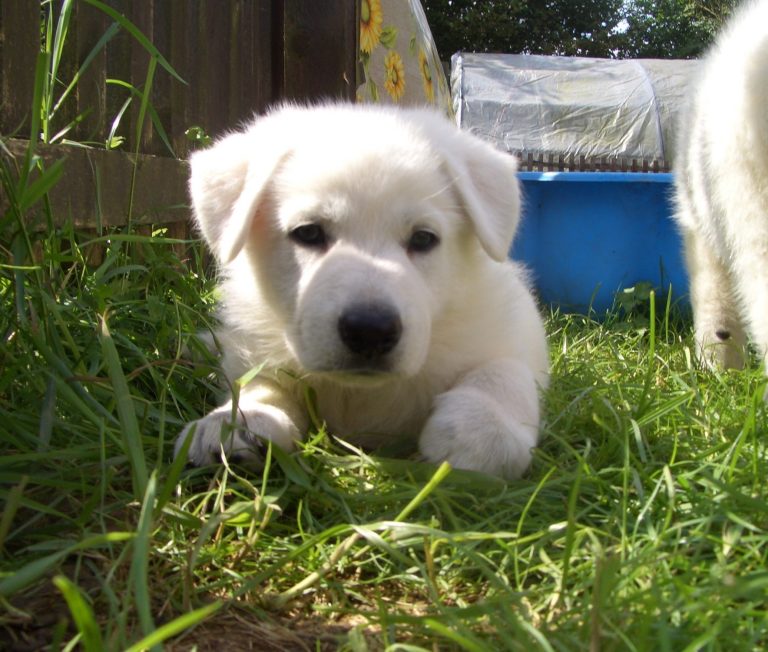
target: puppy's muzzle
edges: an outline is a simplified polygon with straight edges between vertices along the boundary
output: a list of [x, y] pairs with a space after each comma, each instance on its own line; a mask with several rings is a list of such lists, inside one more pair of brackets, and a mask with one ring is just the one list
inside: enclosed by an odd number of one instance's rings
[[400, 340], [402, 333], [402, 323], [398, 312], [388, 305], [376, 304], [359, 304], [348, 307], [338, 319], [338, 331], [340, 339], [350, 352], [359, 358], [368, 362], [373, 362], [384, 357], [394, 349]]

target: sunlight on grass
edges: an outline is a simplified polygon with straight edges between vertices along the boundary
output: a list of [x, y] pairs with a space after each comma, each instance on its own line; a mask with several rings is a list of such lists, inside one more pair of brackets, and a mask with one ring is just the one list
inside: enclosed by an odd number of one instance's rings
[[[750, 649], [764, 643], [768, 508], [764, 499], [766, 472], [762, 373], [755, 367], [739, 373], [705, 373], [692, 362], [689, 323], [679, 314], [613, 314], [598, 322], [586, 317], [553, 314], [548, 318], [553, 368], [553, 384], [545, 399], [543, 435], [529, 475], [514, 484], [446, 468], [438, 477], [434, 466], [369, 454], [334, 440], [320, 428], [295, 455], [273, 450], [265, 474], [254, 476], [234, 467], [188, 471], [169, 469], [171, 441], [185, 421], [203, 414], [218, 398], [216, 362], [196, 346], [195, 332], [209, 324], [215, 289], [196, 246], [182, 264], [162, 235], [109, 240], [102, 265], [89, 268], [75, 238], [34, 232], [36, 259], [17, 255], [15, 265], [0, 268], [1, 325], [4, 341], [0, 387], [0, 473], [3, 480], [2, 558], [3, 636], [23, 637], [42, 610], [58, 609], [61, 624], [50, 628], [48, 639], [64, 642], [77, 635], [88, 648], [108, 640], [120, 647], [157, 645], [173, 636], [181, 648], [227, 633], [242, 632], [323, 649], [377, 649], [408, 644], [413, 649], [620, 649]], [[140, 243], [142, 259], [131, 258]]]

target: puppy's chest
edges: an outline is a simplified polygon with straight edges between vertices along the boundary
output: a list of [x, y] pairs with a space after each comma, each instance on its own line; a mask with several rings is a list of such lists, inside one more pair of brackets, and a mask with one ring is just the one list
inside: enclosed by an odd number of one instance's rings
[[374, 447], [386, 442], [391, 438], [406, 436], [418, 436], [431, 411], [435, 393], [432, 389], [418, 384], [407, 383], [402, 385], [357, 388], [326, 386], [316, 387], [318, 412], [320, 417], [327, 425], [330, 432], [364, 447]]

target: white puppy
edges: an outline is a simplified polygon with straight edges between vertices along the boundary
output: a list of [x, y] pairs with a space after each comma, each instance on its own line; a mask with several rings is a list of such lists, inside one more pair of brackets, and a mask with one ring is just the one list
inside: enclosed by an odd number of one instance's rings
[[177, 442], [176, 453], [190, 432], [189, 460], [195, 465], [210, 464], [223, 452], [246, 462], [258, 462], [264, 439], [289, 450], [309, 426], [304, 387], [313, 388], [319, 413], [331, 432], [363, 445], [376, 445], [394, 436], [418, 436], [421, 454], [429, 460], [512, 478], [520, 476], [528, 466], [539, 430], [539, 389], [548, 385], [548, 359], [543, 326], [522, 269], [506, 259], [519, 219], [519, 193], [514, 159], [456, 128], [437, 112], [335, 104], [311, 108], [285, 107], [255, 121], [242, 133], [235, 133], [192, 157], [190, 186], [195, 218], [223, 271], [220, 341], [224, 350], [223, 368], [231, 382], [258, 367], [259, 373], [241, 390], [236, 408], [231, 401], [185, 428]]
[[695, 336], [700, 356], [708, 363], [741, 368], [744, 360], [745, 332], [750, 333], [764, 358], [768, 352], [768, 2], [762, 1], [745, 5], [725, 29], [705, 61], [689, 114], [684, 116], [676, 170], [676, 215], [684, 240], [695, 326]]

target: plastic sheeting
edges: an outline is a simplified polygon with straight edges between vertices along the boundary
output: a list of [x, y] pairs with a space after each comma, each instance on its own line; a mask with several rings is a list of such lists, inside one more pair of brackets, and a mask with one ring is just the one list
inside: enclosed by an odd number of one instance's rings
[[689, 85], [695, 78], [699, 62], [680, 60], [617, 60], [526, 55], [456, 53], [452, 59], [452, 93], [457, 122], [463, 128], [495, 143], [500, 149], [520, 154], [562, 156], [573, 161], [604, 159], [653, 161], [660, 170], [671, 166], [677, 112], [684, 104]]

